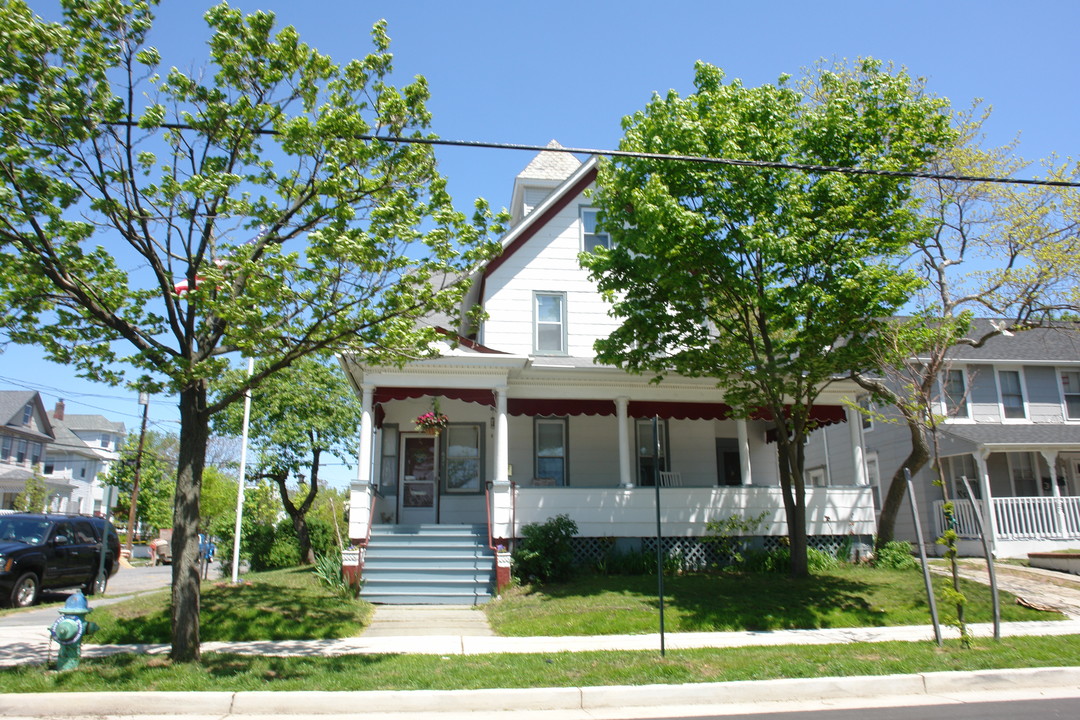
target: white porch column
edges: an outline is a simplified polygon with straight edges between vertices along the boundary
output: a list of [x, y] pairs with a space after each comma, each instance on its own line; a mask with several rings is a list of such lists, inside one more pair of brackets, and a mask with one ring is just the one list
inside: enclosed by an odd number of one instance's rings
[[[998, 533], [996, 518], [991, 490], [987, 464], [988, 451], [983, 449], [975, 453], [975, 457], [979, 478], [980, 490], [983, 500], [984, 531], [987, 535], [987, 539], [991, 554], [996, 556], [996, 544]], [[971, 502], [975, 502], [974, 497]]]
[[856, 486], [865, 486], [868, 482], [865, 460], [865, 450], [863, 442], [862, 423], [862, 415], [856, 408], [848, 407], [846, 411], [846, 417], [849, 428], [850, 439], [852, 447], [852, 455], [854, 466], [854, 475], [853, 479]]
[[[1053, 503], [1055, 511], [1056, 529], [1055, 536], [1060, 537], [1066, 537], [1067, 533], [1066, 520], [1063, 505], [1057, 480], [1057, 470], [1056, 465], [1057, 451], [1041, 451], [1041, 454], [1048, 466], [1051, 482], [1051, 494], [1053, 498]], [[1039, 479], [1039, 474], [1036, 470], [1036, 481], [1042, 483]]]
[[631, 455], [632, 449], [630, 445], [628, 415], [628, 397], [622, 396], [616, 398], [618, 438], [619, 478], [620, 486], [628, 488], [633, 486], [631, 475]]
[[495, 463], [494, 482], [498, 484], [505, 484], [509, 482], [509, 457], [508, 434], [507, 399], [507, 386], [495, 387], [496, 401], [495, 452]]
[[371, 512], [374, 501], [371, 469], [373, 446], [373, 404], [374, 386], [369, 384], [361, 385], [361, 416], [357, 476], [351, 487], [349, 505], [349, 536], [351, 540], [365, 540], [368, 536]]
[[369, 384], [362, 385], [361, 406], [360, 438], [358, 458], [357, 483], [364, 485], [371, 484], [372, 476], [372, 459], [374, 434], [373, 429], [373, 404], [374, 386]]
[[739, 450], [742, 485], [747, 486], [752, 485], [752, 476], [747, 421], [744, 419], [737, 419], [737, 434]]

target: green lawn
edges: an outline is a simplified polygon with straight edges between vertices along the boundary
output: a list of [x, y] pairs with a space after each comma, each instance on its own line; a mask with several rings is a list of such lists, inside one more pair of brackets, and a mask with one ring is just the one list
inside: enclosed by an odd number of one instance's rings
[[[247, 575], [236, 587], [226, 582], [203, 582], [201, 595], [200, 636], [202, 641], [232, 641], [318, 639], [357, 636], [369, 620], [373, 607], [368, 603], [335, 595], [317, 581], [310, 568], [298, 568]], [[91, 617], [101, 628], [86, 642], [99, 644], [166, 643], [170, 641], [169, 593], [161, 591], [95, 609]]]
[[[665, 628], [669, 632], [731, 631], [915, 625], [930, 624], [922, 575], [917, 571], [878, 570], [865, 567], [845, 566], [798, 581], [781, 574], [749, 573], [693, 574], [665, 578]], [[563, 584], [512, 589], [484, 608], [497, 634], [509, 636], [556, 635], [634, 634], [658, 631], [657, 582], [653, 576], [585, 576]], [[978, 583], [963, 581], [963, 590], [968, 599], [967, 621], [988, 623], [992, 618], [989, 588]], [[1002, 621], [1065, 619], [1061, 614], [1040, 612], [1016, 605], [1013, 595], [1001, 593]], [[954, 609], [944, 602], [940, 591], [950, 581], [936, 575], [934, 579], [939, 613], [944, 624], [956, 615]]]
[[1001, 641], [977, 640], [969, 650], [952, 640], [940, 649], [931, 642], [713, 649], [669, 651], [663, 659], [658, 652], [601, 652], [463, 656], [382, 655], [327, 658], [284, 658], [205, 654], [200, 664], [173, 664], [164, 656], [123, 655], [83, 661], [77, 671], [59, 673], [32, 667], [0, 669], [0, 685], [5, 692], [130, 691], [283, 691], [306, 690], [332, 691], [508, 688], [662, 684], [838, 676], [866, 676], [925, 672], [1080, 665], [1080, 636], [1006, 638]]

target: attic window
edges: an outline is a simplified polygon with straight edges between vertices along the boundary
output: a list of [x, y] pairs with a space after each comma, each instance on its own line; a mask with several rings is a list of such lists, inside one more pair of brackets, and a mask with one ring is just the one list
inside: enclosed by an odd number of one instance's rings
[[22, 422], [23, 425], [29, 425], [32, 419], [33, 415], [33, 409], [32, 404], [28, 403], [24, 408]]
[[610, 235], [597, 229], [597, 216], [598, 212], [596, 209], [583, 207], [580, 210], [582, 229], [582, 247], [584, 252], [592, 252], [599, 247], [610, 249], [611, 245]]

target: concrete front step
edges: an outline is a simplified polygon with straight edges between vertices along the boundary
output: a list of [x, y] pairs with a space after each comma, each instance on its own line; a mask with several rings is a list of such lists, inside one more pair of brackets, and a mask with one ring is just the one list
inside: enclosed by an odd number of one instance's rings
[[494, 581], [494, 557], [487, 543], [486, 528], [482, 526], [415, 525], [411, 526], [380, 526], [373, 527], [365, 558], [361, 596], [373, 603], [394, 604], [451, 604], [474, 605], [490, 600]]

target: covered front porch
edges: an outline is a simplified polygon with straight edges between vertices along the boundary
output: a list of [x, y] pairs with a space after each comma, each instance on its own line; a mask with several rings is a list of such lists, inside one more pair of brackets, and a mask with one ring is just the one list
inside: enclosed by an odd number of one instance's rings
[[[565, 514], [576, 520], [581, 538], [642, 538], [655, 536], [657, 515], [654, 478], [660, 478], [662, 535], [672, 538], [698, 538], [706, 534], [706, 523], [735, 515], [764, 518], [758, 534], [776, 538], [787, 535], [774, 443], [770, 442], [767, 419], [735, 419], [715, 384], [706, 379], [671, 378], [658, 385], [611, 368], [546, 358], [542, 367], [529, 358], [498, 354], [471, 354], [416, 363], [400, 368], [363, 368], [342, 362], [362, 399], [363, 415], [358, 471], [350, 504], [350, 539], [363, 548], [372, 524], [487, 524], [493, 544], [510, 545], [526, 524]], [[808, 533], [813, 536], [870, 538], [876, 530], [871, 490], [863, 474], [850, 487], [808, 487]], [[822, 425], [846, 421], [848, 413], [838, 389], [826, 395], [814, 413]], [[414, 420], [436, 404], [449, 423], [436, 435], [417, 431]], [[860, 443], [854, 443], [856, 467], [863, 467]]]
[[[1080, 547], [1080, 426], [1005, 425], [994, 428], [969, 427], [949, 428], [948, 454], [942, 461], [949, 483], [950, 497], [955, 499], [955, 526], [961, 540], [960, 553], [970, 555], [983, 555], [975, 505], [977, 503], [993, 553], [998, 557], [1026, 557], [1027, 553]], [[933, 513], [936, 534], [940, 535], [944, 528], [943, 501], [935, 501]]]

